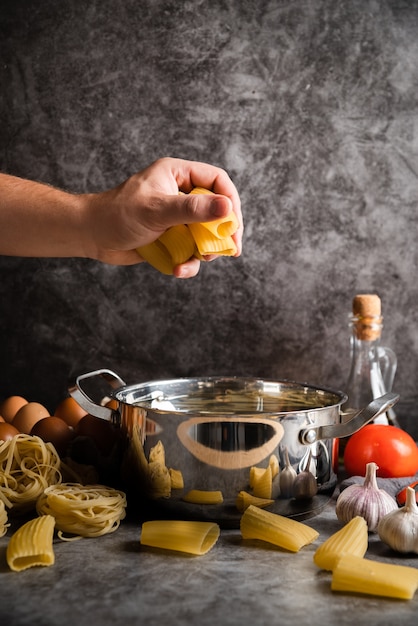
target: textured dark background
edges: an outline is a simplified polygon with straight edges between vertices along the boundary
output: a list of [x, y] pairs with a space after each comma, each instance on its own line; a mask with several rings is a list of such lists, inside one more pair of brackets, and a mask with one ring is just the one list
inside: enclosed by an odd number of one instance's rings
[[0, 11], [0, 168], [6, 172], [35, 179], [78, 192], [101, 190], [114, 186], [158, 157], [168, 155], [210, 162], [226, 168], [240, 191], [246, 226], [243, 256], [239, 259], [222, 259], [203, 267], [197, 278], [181, 282], [159, 275], [145, 264], [121, 269], [86, 260], [0, 258], [0, 397], [18, 393], [53, 407], [65, 393], [70, 373], [109, 366], [130, 383], [161, 377], [228, 374], [289, 378], [343, 389], [349, 365], [347, 318], [355, 292], [374, 291], [381, 295], [385, 320], [383, 342], [395, 349], [399, 359], [394, 389], [402, 395], [397, 410], [403, 425], [418, 436], [418, 287], [417, 281], [418, 125], [418, 2], [397, 0], [292, 0], [89, 0], [1, 0]]

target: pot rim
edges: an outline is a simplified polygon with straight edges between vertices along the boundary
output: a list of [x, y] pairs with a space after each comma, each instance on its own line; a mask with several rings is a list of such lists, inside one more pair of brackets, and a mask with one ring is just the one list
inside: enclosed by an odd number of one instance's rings
[[[236, 391], [264, 391], [267, 398], [270, 391], [270, 398], [280, 400], [280, 391], [291, 390], [298, 392], [307, 397], [310, 393], [317, 401], [312, 401], [303, 406], [299, 405], [292, 409], [280, 410], [244, 410], [223, 411], [227, 415], [243, 415], [254, 414], [267, 416], [272, 415], [276, 416], [317, 411], [327, 411], [339, 407], [347, 401], [347, 396], [345, 392], [327, 387], [285, 378], [275, 379], [250, 376], [210, 375], [206, 376], [182, 377], [150, 380], [122, 386], [112, 391], [111, 396], [120, 403], [130, 406], [155, 410], [163, 414], [186, 415], [191, 414], [209, 416], [223, 414], [219, 402], [214, 410], [200, 410], [195, 407], [188, 408], [164, 407], [164, 403], [153, 407], [152, 402], [156, 400], [172, 402], [175, 393], [182, 392], [183, 399], [187, 391], [198, 391], [215, 389], [224, 390], [229, 386], [234, 386]], [[173, 392], [170, 396], [169, 390]]]

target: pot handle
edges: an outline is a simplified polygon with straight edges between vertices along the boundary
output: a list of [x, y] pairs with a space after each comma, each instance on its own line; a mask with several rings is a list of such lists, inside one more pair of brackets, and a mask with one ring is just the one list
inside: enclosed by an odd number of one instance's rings
[[87, 379], [91, 378], [100, 377], [103, 379], [115, 390], [126, 385], [125, 381], [112, 371], [108, 369], [102, 369], [75, 376], [69, 385], [68, 390], [70, 394], [78, 404], [90, 414], [108, 421], [112, 420], [114, 411], [109, 407], [103, 406], [95, 403], [82, 388], [81, 383]]
[[353, 434], [380, 414], [385, 412], [393, 406], [399, 399], [399, 395], [394, 393], [387, 393], [369, 402], [371, 403], [354, 415], [352, 419], [346, 422], [302, 429], [299, 433], [299, 438], [302, 444], [309, 445], [319, 440], [345, 437]]

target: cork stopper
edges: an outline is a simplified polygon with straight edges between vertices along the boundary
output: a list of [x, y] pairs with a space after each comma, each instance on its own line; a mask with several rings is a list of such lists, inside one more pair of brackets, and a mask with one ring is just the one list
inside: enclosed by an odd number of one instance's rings
[[381, 301], [378, 295], [374, 294], [359, 294], [354, 297], [352, 305], [353, 322], [357, 338], [363, 340], [374, 340], [380, 337], [382, 328], [381, 305]]

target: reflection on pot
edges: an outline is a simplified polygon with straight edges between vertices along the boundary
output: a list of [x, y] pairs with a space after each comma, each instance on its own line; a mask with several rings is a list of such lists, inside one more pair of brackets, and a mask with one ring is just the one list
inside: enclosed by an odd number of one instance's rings
[[177, 429], [177, 435], [183, 445], [193, 456], [209, 465], [223, 469], [241, 469], [259, 463], [273, 453], [283, 436], [284, 432], [283, 426], [270, 420], [258, 417], [254, 419], [245, 417], [241, 418], [237, 417], [227, 420], [222, 417], [211, 417], [210, 421], [205, 418], [193, 418], [181, 423]]

